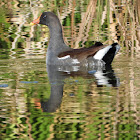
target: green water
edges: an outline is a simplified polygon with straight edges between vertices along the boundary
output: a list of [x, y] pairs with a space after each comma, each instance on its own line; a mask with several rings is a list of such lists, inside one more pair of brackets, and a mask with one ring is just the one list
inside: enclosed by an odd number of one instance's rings
[[[5, 0], [0, 5], [1, 12], [0, 19], [0, 140], [44, 140], [48, 139], [59, 140], [75, 140], [79, 139], [94, 140], [100, 139], [103, 140], [117, 140], [130, 139], [135, 140], [140, 139], [140, 76], [139, 78], [140, 64], [139, 49], [140, 45], [139, 24], [139, 2], [134, 0], [132, 1], [117, 1], [99, 0], [95, 1], [89, 0], [65, 0], [59, 1], [53, 0], [49, 1], [13, 1], [9, 2]], [[47, 27], [43, 26], [29, 26], [29, 23], [39, 15], [43, 10], [48, 11], [59, 12], [61, 21], [63, 26], [65, 40], [72, 48], [83, 47], [87, 47], [91, 45], [96, 41], [100, 41], [107, 45], [117, 41], [121, 45], [121, 49], [113, 62], [112, 66], [103, 70], [99, 69], [92, 69], [88, 70], [81, 68], [77, 71], [70, 72], [68, 68], [46, 67], [45, 56], [49, 38], [49, 32]]]
[[55, 71], [52, 71], [52, 78], [49, 83], [48, 75], [44, 58], [42, 59], [25, 59], [21, 58], [13, 59], [4, 59], [0, 61], [0, 80], [1, 78], [0, 87], [0, 98], [1, 102], [0, 105], [1, 111], [0, 115], [1, 125], [1, 138], [4, 139], [66, 139], [116, 139], [137, 139], [139, 136], [139, 110], [140, 92], [139, 77], [140, 61], [134, 61], [128, 62], [132, 59], [121, 56], [118, 60], [113, 62], [113, 69], [118, 80], [120, 80], [120, 85], [118, 84], [119, 87], [113, 87], [105, 85], [101, 86], [97, 86], [97, 79], [92, 74], [88, 75], [86, 71], [81, 74], [77, 74], [57, 73], [54, 78]]

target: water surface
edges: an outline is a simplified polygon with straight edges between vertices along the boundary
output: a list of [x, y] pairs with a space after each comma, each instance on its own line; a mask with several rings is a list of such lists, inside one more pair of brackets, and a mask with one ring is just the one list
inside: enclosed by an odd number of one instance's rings
[[[0, 31], [0, 127], [0, 136], [1, 140], [12, 139], [24, 140], [28, 139], [35, 140], [55, 139], [85, 139], [89, 140], [106, 139], [139, 139], [140, 137], [140, 88], [140, 81], [139, 74], [140, 68], [139, 45], [140, 41], [139, 14], [139, 1], [118, 1], [114, 0], [110, 1], [97, 0], [77, 0], [50, 1], [46, 1], [17, 1], [11, 2], [3, 1], [0, 6], [1, 10]], [[49, 38], [49, 32], [47, 27], [43, 26], [36, 26], [32, 27], [28, 25], [32, 20], [39, 16], [42, 11], [52, 11], [58, 15], [63, 26], [65, 40], [69, 46], [74, 48], [83, 47], [87, 47], [95, 43], [95, 41], [100, 41], [107, 45], [117, 41], [121, 45], [121, 49], [113, 62], [112, 67], [108, 67], [103, 69], [97, 68], [89, 69], [81, 68], [76, 72], [77, 68], [57, 67], [46, 67], [45, 56]]]

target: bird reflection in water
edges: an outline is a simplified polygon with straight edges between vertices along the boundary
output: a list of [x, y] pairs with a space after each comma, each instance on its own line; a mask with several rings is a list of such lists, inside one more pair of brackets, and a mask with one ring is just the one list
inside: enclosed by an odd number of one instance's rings
[[51, 87], [51, 93], [50, 98], [46, 101], [41, 101], [41, 107], [44, 113], [45, 112], [55, 112], [59, 107], [61, 103], [63, 95], [64, 80], [67, 78], [72, 77], [78, 76], [89, 79], [94, 78], [95, 78], [96, 84], [98, 87], [105, 86], [113, 87], [117, 87], [120, 85], [120, 81], [118, 77], [115, 74], [111, 66], [112, 65], [106, 66], [103, 68], [97, 67], [93, 67], [95, 68], [91, 70], [89, 67], [89, 69], [85, 67], [77, 66], [59, 66], [49, 65], [48, 64], [47, 69], [49, 80]]

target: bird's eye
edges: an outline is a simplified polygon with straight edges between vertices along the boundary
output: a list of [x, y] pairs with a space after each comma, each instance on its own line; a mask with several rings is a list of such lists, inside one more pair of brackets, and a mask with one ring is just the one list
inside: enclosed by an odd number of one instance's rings
[[44, 15], [43, 18], [46, 18], [46, 15]]

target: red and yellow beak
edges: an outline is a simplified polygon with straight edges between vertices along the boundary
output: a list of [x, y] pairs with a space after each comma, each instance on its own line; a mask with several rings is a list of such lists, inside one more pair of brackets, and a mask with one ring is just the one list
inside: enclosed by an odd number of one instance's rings
[[39, 24], [41, 15], [39, 17], [31, 22], [30, 25], [34, 25]]

